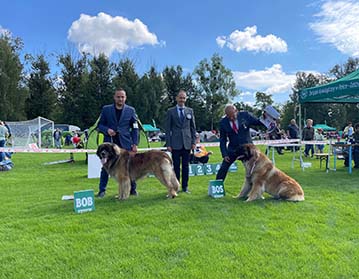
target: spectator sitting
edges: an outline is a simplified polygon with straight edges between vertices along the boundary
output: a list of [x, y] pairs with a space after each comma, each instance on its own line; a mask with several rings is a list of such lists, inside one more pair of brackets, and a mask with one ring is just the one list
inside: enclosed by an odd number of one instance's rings
[[205, 147], [205, 146], [200, 144], [200, 137], [198, 133], [196, 135], [196, 146], [190, 156], [190, 163], [195, 164], [199, 163], [206, 164], [209, 160], [209, 155], [213, 154], [212, 153], [211, 151], [207, 151]]
[[72, 138], [72, 142], [74, 147], [78, 149], [83, 148], [83, 144], [81, 139], [78, 135], [78, 134], [75, 133], [73, 137]]

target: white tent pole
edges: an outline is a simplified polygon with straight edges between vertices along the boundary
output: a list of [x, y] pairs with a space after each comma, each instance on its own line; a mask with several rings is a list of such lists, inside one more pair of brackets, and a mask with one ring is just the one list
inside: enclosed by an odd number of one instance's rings
[[302, 139], [302, 116], [301, 109], [301, 105], [299, 102], [299, 131], [300, 139]]
[[38, 142], [39, 146], [37, 147], [41, 148], [41, 117], [38, 117]]
[[54, 127], [54, 123], [52, 120], [52, 131], [51, 135], [52, 141], [52, 147], [56, 146], [55, 145], [54, 140], [54, 136], [53, 135], [55, 131]]

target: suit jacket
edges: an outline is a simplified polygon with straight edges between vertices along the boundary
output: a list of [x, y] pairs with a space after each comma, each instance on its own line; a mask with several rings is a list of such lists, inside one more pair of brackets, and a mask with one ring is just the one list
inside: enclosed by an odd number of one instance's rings
[[98, 126], [99, 130], [104, 134], [104, 142], [111, 142], [112, 140], [107, 131], [110, 128], [116, 132], [116, 137], [118, 137], [121, 147], [127, 150], [131, 150], [131, 145], [138, 145], [138, 131], [137, 116], [134, 108], [125, 104], [119, 121], [117, 121], [116, 117], [115, 104], [103, 106]]
[[307, 126], [303, 128], [302, 139], [303, 140], [314, 140], [314, 129], [313, 127], [309, 127]]
[[[237, 146], [248, 143], [253, 143], [250, 134], [250, 127], [255, 126], [265, 126], [257, 118], [253, 116], [249, 113], [245, 111], [237, 113], [238, 130], [238, 134], [233, 130], [228, 117], [223, 117], [220, 122], [220, 148], [222, 156], [223, 157], [229, 156], [230, 154], [234, 154], [235, 150], [239, 147]], [[228, 140], [228, 146], [226, 145]]]
[[171, 108], [167, 111], [166, 120], [166, 146], [171, 147], [175, 150], [179, 150], [183, 148], [190, 150], [195, 143], [196, 135], [196, 131], [194, 115], [192, 108], [185, 107], [184, 112], [185, 118], [182, 124], [178, 114], [177, 106]]

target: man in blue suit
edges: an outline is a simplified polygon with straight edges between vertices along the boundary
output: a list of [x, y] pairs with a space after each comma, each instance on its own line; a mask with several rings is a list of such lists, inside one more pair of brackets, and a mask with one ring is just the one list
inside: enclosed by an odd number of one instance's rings
[[[104, 135], [104, 142], [111, 142], [116, 144], [121, 148], [134, 152], [137, 152], [138, 138], [138, 125], [136, 112], [134, 108], [125, 104], [127, 96], [125, 91], [121, 88], [115, 90], [114, 99], [114, 104], [103, 106], [98, 126], [98, 128]], [[100, 177], [99, 192], [97, 196], [101, 198], [105, 196], [107, 183], [108, 183], [108, 174], [104, 168], [102, 168]], [[131, 188], [130, 195], [137, 195], [136, 186], [136, 182], [131, 182]]]
[[[189, 171], [189, 167], [190, 151], [195, 148], [196, 130], [193, 109], [184, 106], [187, 99], [186, 91], [180, 90], [176, 97], [177, 105], [169, 109], [166, 116], [166, 146], [168, 151], [172, 153], [172, 157], [174, 169], [178, 181], [181, 181], [182, 191], [186, 193], [190, 193], [188, 189]], [[182, 160], [182, 179], [180, 179], [180, 163]]]
[[216, 176], [217, 180], [225, 180], [228, 170], [231, 165], [237, 158], [236, 151], [239, 146], [243, 144], [252, 143], [252, 140], [250, 134], [250, 126], [263, 126], [265, 127], [261, 121], [246, 111], [237, 112], [236, 106], [229, 104], [225, 106], [225, 116], [221, 119], [220, 124], [220, 148], [223, 159], [221, 166]]

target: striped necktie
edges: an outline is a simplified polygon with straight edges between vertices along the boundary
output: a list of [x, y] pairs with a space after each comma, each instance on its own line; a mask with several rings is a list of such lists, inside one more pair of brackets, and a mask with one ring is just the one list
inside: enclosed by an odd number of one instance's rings
[[180, 112], [180, 119], [181, 123], [183, 123], [185, 118], [184, 113], [184, 108], [179, 108]]
[[232, 129], [236, 132], [234, 133], [238, 133], [238, 129], [235, 121], [232, 121]]

